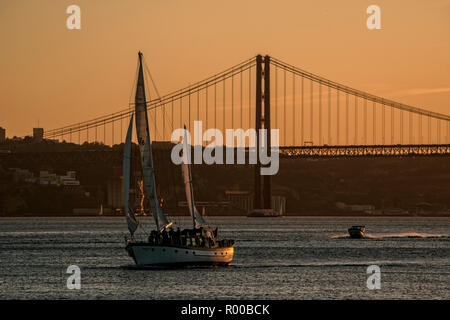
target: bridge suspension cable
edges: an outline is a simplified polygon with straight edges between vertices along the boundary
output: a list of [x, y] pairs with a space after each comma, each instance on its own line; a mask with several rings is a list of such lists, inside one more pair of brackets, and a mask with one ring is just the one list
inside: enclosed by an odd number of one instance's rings
[[[270, 73], [273, 78], [268, 88], [264, 88], [271, 101], [272, 129], [280, 129], [280, 147], [298, 147], [306, 144], [315, 146], [371, 145], [416, 144], [423, 145], [424, 141], [429, 145], [442, 143], [442, 135], [447, 138], [443, 140], [450, 145], [450, 116], [397, 102], [346, 86], [306, 71], [274, 58], [270, 58]], [[185, 123], [191, 131], [194, 120], [203, 120], [204, 129], [221, 127], [225, 134], [225, 129], [238, 127], [254, 128], [256, 104], [255, 97], [257, 81], [254, 82], [257, 60], [253, 57], [221, 72], [176, 91], [160, 96], [147, 67], [157, 98], [152, 98], [147, 101], [149, 116], [151, 123], [151, 136], [154, 141], [170, 141], [170, 130], [174, 129], [176, 122], [181, 129]], [[46, 131], [44, 137], [50, 139], [69, 137], [71, 142], [74, 134], [78, 134], [78, 143], [92, 140], [89, 130], [94, 130], [95, 141], [99, 142], [98, 128], [103, 127], [103, 144], [109, 140], [111, 145], [123, 141], [124, 129], [123, 120], [129, 119], [134, 110], [134, 103], [129, 103], [127, 107], [121, 110], [101, 117]], [[110, 136], [108, 140], [107, 128], [110, 124]], [[114, 139], [119, 131], [121, 136], [119, 140]]]
[[[251, 58], [239, 64], [225, 70], [215, 75], [193, 84], [158, 98], [147, 101], [148, 109], [149, 111], [163, 107], [170, 102], [183, 99], [197, 93], [205, 88], [216, 85], [241, 73], [249, 69], [255, 65], [255, 59]], [[134, 111], [129, 107], [134, 106], [134, 103], [130, 103], [127, 109], [123, 109], [105, 116], [98, 117], [90, 120], [46, 131], [43, 137], [50, 139], [60, 137], [69, 133], [74, 133], [91, 129], [100, 126], [116, 122], [125, 118], [129, 118]]]

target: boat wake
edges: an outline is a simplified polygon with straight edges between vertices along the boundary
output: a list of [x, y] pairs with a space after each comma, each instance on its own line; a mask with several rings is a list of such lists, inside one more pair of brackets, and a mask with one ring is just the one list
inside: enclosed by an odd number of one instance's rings
[[419, 265], [418, 266], [425, 264], [421, 261], [412, 261], [408, 262], [402, 261], [362, 261], [358, 262], [352, 261], [321, 261], [306, 263], [281, 263], [277, 261], [273, 263], [255, 264], [232, 264], [228, 267], [235, 269], [248, 269], [261, 268], [265, 269], [270, 268], [307, 268], [338, 267], [366, 267], [369, 265], [376, 264], [384, 266], [395, 267], [399, 267]]
[[[406, 232], [404, 233], [381, 234], [370, 234], [366, 233], [363, 239], [389, 239], [412, 238], [425, 238], [429, 239], [434, 238], [450, 238], [450, 235], [434, 234], [423, 233], [411, 232]], [[347, 234], [337, 234], [339, 235], [334, 235], [329, 238], [336, 239], [351, 239], [351, 237]]]

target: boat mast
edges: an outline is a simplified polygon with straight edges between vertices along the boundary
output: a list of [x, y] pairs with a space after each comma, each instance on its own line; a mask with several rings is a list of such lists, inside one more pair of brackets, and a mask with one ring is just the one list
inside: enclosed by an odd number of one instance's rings
[[190, 205], [192, 209], [193, 215], [192, 213], [193, 225], [193, 229], [195, 229], [196, 224], [194, 210], [195, 210], [194, 207], [193, 193], [192, 188], [192, 183], [190, 166], [188, 166], [189, 174], [190, 194], [191, 192], [191, 203]]
[[184, 130], [183, 149], [183, 158], [181, 166], [186, 195], [187, 204], [189, 209], [190, 214], [192, 215], [193, 229], [196, 229], [196, 227], [206, 227], [208, 226], [206, 222], [203, 218], [201, 214], [196, 210], [193, 192], [193, 187], [191, 167], [190, 160], [190, 154], [191, 148], [188, 149], [188, 142], [186, 126], [184, 126]]
[[[193, 188], [192, 181], [191, 168], [190, 163], [187, 163], [188, 173], [189, 182], [190, 198], [191, 202], [190, 204], [192, 212], [193, 225], [193, 229], [195, 229], [196, 224], [195, 217], [195, 210], [194, 203]], [[187, 143], [186, 126], [184, 126], [185, 134], [185, 139], [186, 153], [187, 151]]]

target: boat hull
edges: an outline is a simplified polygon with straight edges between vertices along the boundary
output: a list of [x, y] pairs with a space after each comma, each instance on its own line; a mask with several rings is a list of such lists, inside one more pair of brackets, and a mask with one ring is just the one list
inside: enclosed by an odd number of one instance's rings
[[356, 231], [358, 232], [349, 232], [350, 237], [352, 238], [359, 239], [364, 238], [364, 233], [362, 232]]
[[147, 243], [129, 243], [126, 247], [127, 252], [133, 259], [138, 266], [178, 266], [201, 265], [227, 265], [232, 261], [234, 253], [233, 247], [217, 248], [191, 248], [171, 246], [151, 245]]
[[358, 239], [364, 238], [365, 233], [364, 230], [357, 229], [353, 229], [352, 228], [348, 229], [349, 234], [351, 238]]

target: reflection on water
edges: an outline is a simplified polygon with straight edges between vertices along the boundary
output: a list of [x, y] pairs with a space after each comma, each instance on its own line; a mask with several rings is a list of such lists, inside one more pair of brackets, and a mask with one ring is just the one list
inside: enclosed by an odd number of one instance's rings
[[[446, 238], [450, 237], [448, 235], [436, 234], [421, 233], [413, 232], [403, 232], [405, 233], [401, 233], [379, 234], [375, 234], [365, 233], [364, 238], [358, 240], [369, 239], [384, 239], [393, 238], [391, 239], [398, 238]], [[346, 234], [340, 234], [331, 236], [330, 238], [335, 239], [350, 239], [350, 237], [348, 233]]]

